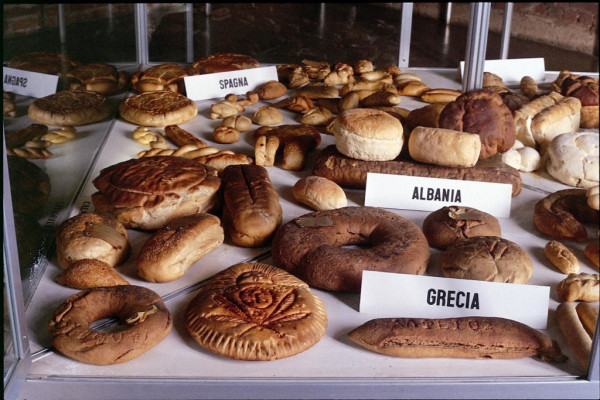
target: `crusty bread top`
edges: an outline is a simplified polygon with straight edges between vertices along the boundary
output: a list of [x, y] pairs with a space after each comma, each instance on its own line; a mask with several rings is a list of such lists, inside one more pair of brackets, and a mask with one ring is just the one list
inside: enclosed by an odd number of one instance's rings
[[7, 67], [12, 68], [41, 73], [63, 75], [71, 69], [79, 65], [77, 62], [61, 54], [46, 52], [32, 52], [17, 56], [10, 60]]
[[187, 74], [184, 69], [184, 68], [177, 64], [171, 63], [162, 64], [149, 68], [142, 73], [139, 79], [144, 80], [154, 81], [159, 83], [166, 84], [173, 82], [175, 80], [180, 79], [188, 75]]
[[38, 122], [50, 125], [67, 126], [74, 126], [83, 125], [103, 120], [109, 116], [112, 112], [113, 107], [106, 97], [98, 93], [81, 90], [65, 90], [45, 97], [36, 99], [28, 108], [28, 116]]
[[135, 207], [139, 206], [148, 207], [156, 206], [166, 194], [185, 195], [192, 195], [199, 192], [216, 191], [220, 185], [220, 180], [217, 175], [217, 170], [195, 161], [173, 156], [158, 156], [128, 160], [103, 169], [93, 183], [98, 190], [103, 193], [109, 202], [116, 207]]
[[99, 80], [105, 80], [118, 81], [118, 74], [116, 69], [114, 66], [102, 63], [92, 63], [85, 65], [79, 66], [69, 71], [67, 75], [68, 77], [76, 79], [85, 84]]
[[358, 108], [347, 110], [338, 115], [332, 125], [332, 130], [336, 133], [341, 133], [345, 132], [352, 133], [361, 137], [385, 140], [397, 140], [402, 137], [403, 130], [402, 125], [398, 119], [383, 111], [366, 108]]
[[201, 58], [193, 63], [193, 67], [201, 74], [222, 72], [259, 67], [259, 62], [250, 56], [234, 53], [217, 53]]

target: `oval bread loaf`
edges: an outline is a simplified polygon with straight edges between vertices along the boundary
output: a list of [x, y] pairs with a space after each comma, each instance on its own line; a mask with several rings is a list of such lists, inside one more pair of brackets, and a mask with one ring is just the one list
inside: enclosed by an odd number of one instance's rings
[[421, 162], [443, 166], [454, 167], [473, 167], [478, 161], [481, 148], [481, 141], [480, 136], [476, 134], [446, 129], [426, 127], [417, 127], [411, 131], [408, 143], [409, 153], [413, 159]]

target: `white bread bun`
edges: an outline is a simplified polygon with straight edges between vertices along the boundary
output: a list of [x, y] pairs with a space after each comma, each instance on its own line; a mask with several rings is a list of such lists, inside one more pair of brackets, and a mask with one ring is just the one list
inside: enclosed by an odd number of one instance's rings
[[307, 205], [315, 210], [330, 210], [345, 207], [347, 206], [347, 199], [344, 191], [338, 184], [326, 178], [317, 176], [310, 176], [299, 179], [293, 187], [293, 195], [296, 200]]
[[533, 118], [531, 124], [531, 131], [536, 142], [540, 147], [541, 154], [545, 154], [547, 148], [554, 138], [561, 134], [578, 131], [580, 126], [581, 112], [581, 103], [579, 99], [572, 97], [564, 97], [554, 105], [544, 109]]
[[481, 149], [481, 140], [479, 135], [466, 132], [455, 131], [455, 130], [418, 126], [411, 131], [408, 146], [410, 155], [414, 160], [430, 164], [452, 167], [473, 167], [478, 161]]
[[587, 201], [588, 206], [596, 210], [600, 210], [600, 187], [598, 184], [587, 189], [586, 193]]
[[548, 148], [546, 163], [547, 172], [556, 179], [564, 184], [576, 187], [587, 188], [598, 185], [599, 179], [599, 134], [594, 132], [586, 131], [566, 133], [560, 135], [553, 139]]
[[366, 108], [357, 108], [344, 111], [331, 123], [331, 130], [334, 135], [336, 148], [341, 153], [351, 158], [368, 161], [386, 161], [395, 159], [400, 153], [403, 143], [403, 128], [401, 123], [398, 119], [383, 111]]
[[137, 259], [137, 271], [140, 277], [150, 282], [168, 282], [182, 277], [196, 261], [222, 244], [224, 237], [224, 231], [221, 226], [219, 218], [210, 214], [203, 213], [180, 218], [171, 221], [164, 227], [154, 233], [145, 243]]

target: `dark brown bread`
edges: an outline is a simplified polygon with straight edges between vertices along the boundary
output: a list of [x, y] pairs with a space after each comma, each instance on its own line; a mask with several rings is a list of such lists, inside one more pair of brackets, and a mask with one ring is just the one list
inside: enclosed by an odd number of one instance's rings
[[405, 160], [379, 161], [366, 161], [354, 159], [344, 156], [336, 150], [335, 145], [330, 145], [321, 151], [315, 162], [313, 169], [313, 174], [327, 178], [344, 187], [359, 188], [365, 189], [367, 172], [438, 178], [453, 179], [512, 184], [512, 197], [519, 195], [522, 188], [522, 182], [519, 172], [515, 169], [505, 164], [487, 166], [483, 164], [468, 168], [454, 167], [446, 167]]
[[415, 318], [383, 318], [371, 320], [349, 332], [348, 336], [350, 340], [372, 351], [397, 357], [416, 358], [439, 357], [462, 358], [516, 358], [536, 356], [545, 361], [562, 362], [566, 360], [556, 342], [540, 332], [522, 323], [509, 319], [490, 317], [463, 317], [461, 318], [433, 319]]

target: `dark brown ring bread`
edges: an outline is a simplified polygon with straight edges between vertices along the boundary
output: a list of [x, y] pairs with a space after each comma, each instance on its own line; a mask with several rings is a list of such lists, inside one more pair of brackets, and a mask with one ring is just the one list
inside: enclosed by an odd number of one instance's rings
[[[390, 211], [373, 207], [346, 207], [338, 209], [313, 212], [288, 222], [279, 229], [272, 242], [272, 257], [276, 266], [280, 267], [297, 276], [312, 286], [327, 290], [345, 292], [360, 292], [363, 269], [421, 275], [425, 273], [430, 255], [429, 246], [425, 237], [416, 224]], [[357, 248], [343, 247], [357, 244]]]

